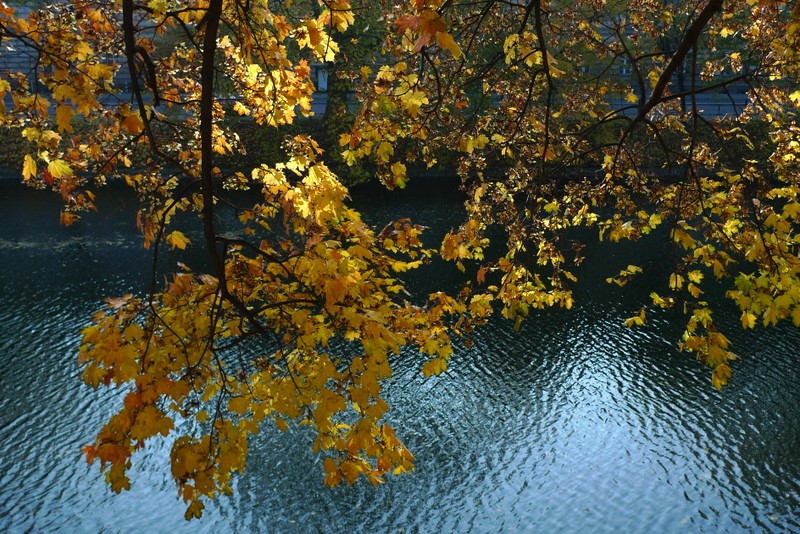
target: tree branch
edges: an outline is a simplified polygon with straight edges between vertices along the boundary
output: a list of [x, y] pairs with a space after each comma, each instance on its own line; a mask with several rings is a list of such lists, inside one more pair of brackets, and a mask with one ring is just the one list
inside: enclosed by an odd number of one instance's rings
[[706, 26], [711, 19], [722, 7], [723, 0], [710, 0], [686, 32], [670, 61], [661, 74], [648, 101], [641, 107], [637, 116], [634, 120], [634, 124], [642, 120], [648, 112], [661, 102], [662, 96], [672, 76], [685, 59], [687, 55], [695, 45]]
[[201, 145], [201, 192], [203, 200], [202, 217], [206, 245], [220, 283], [220, 288], [223, 294], [227, 293], [225, 278], [224, 261], [217, 248], [216, 232], [214, 226], [214, 205], [215, 189], [213, 181], [214, 158], [213, 153], [213, 120], [215, 77], [215, 58], [217, 46], [217, 38], [222, 11], [222, 0], [210, 0], [207, 12], [204, 18], [205, 26], [201, 71], [200, 131]]

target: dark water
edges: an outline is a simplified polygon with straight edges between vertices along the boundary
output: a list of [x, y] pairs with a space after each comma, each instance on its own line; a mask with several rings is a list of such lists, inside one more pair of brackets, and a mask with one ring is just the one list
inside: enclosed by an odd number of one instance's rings
[[[282, 433], [268, 428], [253, 444], [248, 470], [237, 480], [235, 496], [210, 503], [202, 520], [186, 523], [168, 469], [168, 443], [162, 443], [135, 458], [132, 490], [115, 496], [95, 469], [86, 465], [80, 453], [120, 397], [117, 391], [94, 391], [79, 381], [75, 355], [78, 333], [103, 297], [145, 288], [150, 259], [141, 249], [128, 203], [119, 195], [108, 200], [100, 213], [73, 229], [58, 227], [57, 204], [47, 194], [26, 191], [5, 180], [0, 188], [0, 532], [592, 532], [800, 532], [800, 332], [796, 329], [744, 333], [730, 329], [739, 354], [732, 384], [720, 394], [709, 385], [708, 371], [674, 347], [681, 328], [673, 316], [654, 317], [652, 328], [631, 331], [620, 324], [637, 309], [648, 288], [633, 286], [624, 292], [601, 281], [629, 263], [659, 264], [661, 247], [611, 248], [581, 272], [586, 284], [575, 310], [536, 315], [517, 333], [501, 321], [480, 333], [473, 348], [458, 351], [446, 376], [424, 380], [414, 354], [396, 357], [396, 375], [386, 389], [392, 408], [389, 418], [417, 457], [417, 471], [374, 488], [366, 484], [329, 490], [322, 483], [321, 460], [309, 449], [310, 437], [301, 428]], [[392, 197], [372, 191], [356, 197], [372, 220], [413, 213], [414, 218], [440, 232], [457, 219], [458, 199], [432, 190], [413, 196]], [[718, 319], [736, 326], [736, 313]]]

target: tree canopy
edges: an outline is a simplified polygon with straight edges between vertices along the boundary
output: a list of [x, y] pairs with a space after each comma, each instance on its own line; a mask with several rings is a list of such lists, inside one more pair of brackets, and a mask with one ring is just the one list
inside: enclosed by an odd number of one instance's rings
[[[0, 74], [0, 124], [17, 130], [30, 143], [21, 171], [25, 184], [59, 193], [65, 204], [60, 218], [67, 226], [95, 206], [95, 190], [112, 180], [128, 184], [141, 200], [136, 223], [155, 259], [165, 247], [203, 249], [209, 272], [195, 272], [182, 263], [168, 271], [155, 260], [148, 293], [110, 298], [83, 331], [79, 359], [87, 384], [125, 386], [124, 402], [85, 449], [89, 462], [98, 461], [114, 491], [128, 489], [132, 454], [155, 436], [172, 436], [171, 471], [190, 518], [201, 516], [204, 499], [231, 491], [231, 478], [245, 467], [249, 437], [270, 421], [281, 430], [298, 421], [314, 429], [314, 448], [324, 453], [325, 483], [381, 482], [386, 474], [413, 470], [413, 456], [382, 417], [389, 408], [380, 388], [392, 374], [391, 356], [419, 357], [422, 374], [444, 372], [456, 342], [498, 314], [519, 324], [534, 309], [571, 306], [584, 248], [577, 235], [597, 235], [602, 242], [659, 238], [674, 251], [670, 274], [626, 324], [645, 326], [649, 312], [676, 307], [687, 317], [680, 345], [710, 367], [712, 385], [721, 389], [731, 376], [732, 346], [714, 320], [714, 305], [703, 295], [721, 285], [740, 311], [742, 328], [800, 322], [800, 128], [798, 121], [800, 57], [800, 4], [775, 0], [408, 0], [400, 2], [349, 0], [69, 0], [18, 11], [0, 2], [1, 54], [28, 60]], [[437, 249], [423, 245], [421, 226], [406, 218], [372, 229], [348, 203], [348, 189], [327, 164], [331, 159], [369, 168], [388, 189], [401, 187], [426, 168], [451, 167], [466, 194], [464, 223], [448, 232]], [[353, 123], [326, 152], [309, 132], [286, 137], [282, 161], [249, 169], [225, 168], [224, 157], [243, 151], [231, 117], [278, 129], [312, 114], [317, 68], [327, 66], [354, 96], [339, 112]], [[402, 277], [439, 257], [464, 271], [465, 282], [459, 291], [411, 295]], [[629, 264], [608, 282], [623, 286], [644, 268]], [[187, 219], [200, 228], [198, 243], [186, 236]], [[236, 225], [220, 223], [221, 211], [236, 214]], [[488, 253], [491, 239], [504, 241], [500, 253]]]

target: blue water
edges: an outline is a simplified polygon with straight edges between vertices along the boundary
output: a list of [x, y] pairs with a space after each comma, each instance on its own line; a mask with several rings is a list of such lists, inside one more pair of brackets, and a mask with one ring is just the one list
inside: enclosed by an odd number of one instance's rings
[[[135, 458], [132, 490], [115, 496], [96, 469], [85, 464], [81, 452], [120, 398], [116, 390], [95, 391], [81, 383], [75, 361], [78, 332], [104, 297], [145, 289], [151, 260], [143, 250], [132, 219], [132, 203], [121, 194], [108, 197], [98, 213], [72, 229], [58, 227], [57, 203], [46, 194], [24, 190], [5, 180], [0, 187], [0, 532], [371, 532], [800, 532], [800, 334], [797, 329], [740, 332], [735, 311], [721, 316], [740, 355], [731, 384], [720, 394], [710, 386], [708, 370], [674, 347], [680, 332], [679, 315], [654, 316], [648, 329], [629, 330], [620, 324], [640, 306], [648, 281], [623, 290], [602, 281], [635, 259], [657, 265], [661, 243], [638, 248], [615, 246], [589, 262], [580, 275], [586, 283], [574, 310], [549, 312], [532, 317], [518, 333], [500, 320], [478, 334], [474, 348], [458, 350], [446, 375], [425, 380], [419, 373], [420, 360], [412, 353], [396, 357], [394, 378], [385, 386], [392, 408], [388, 417], [417, 458], [416, 473], [391, 478], [378, 489], [366, 484], [330, 490], [322, 484], [321, 459], [310, 450], [311, 436], [301, 427], [282, 433], [268, 427], [253, 443], [247, 471], [237, 480], [234, 496], [210, 503], [202, 519], [187, 524], [168, 467], [168, 442], [160, 443]], [[368, 190], [354, 198], [373, 222], [408, 213], [438, 234], [457, 222], [458, 196], [431, 189], [418, 194], [413, 190], [396, 197]], [[441, 269], [427, 277], [451, 276]]]

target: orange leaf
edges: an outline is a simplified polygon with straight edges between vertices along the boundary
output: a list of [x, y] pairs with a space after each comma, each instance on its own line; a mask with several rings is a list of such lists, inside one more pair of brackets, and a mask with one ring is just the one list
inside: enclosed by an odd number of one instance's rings
[[77, 214], [69, 212], [62, 212], [60, 216], [60, 223], [64, 226], [70, 226], [74, 223], [79, 220], [80, 217]]
[[407, 16], [405, 17], [401, 17], [395, 20], [393, 24], [398, 27], [398, 32], [401, 33], [405, 32], [407, 30], [416, 30], [419, 26], [420, 18], [417, 16]]
[[137, 114], [133, 113], [128, 113], [123, 116], [122, 123], [122, 128], [133, 134], [137, 134], [143, 130], [144, 125], [141, 119]]
[[453, 57], [457, 59], [461, 57], [462, 52], [459, 46], [448, 32], [438, 32], [435, 36], [436, 40], [440, 47], [449, 51], [450, 51]]
[[72, 119], [74, 115], [74, 112], [71, 107], [62, 104], [57, 107], [56, 112], [56, 122], [58, 130], [66, 132], [72, 132], [73, 128], [71, 124]]

